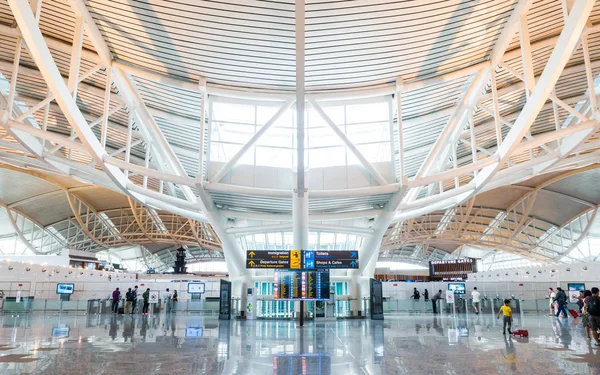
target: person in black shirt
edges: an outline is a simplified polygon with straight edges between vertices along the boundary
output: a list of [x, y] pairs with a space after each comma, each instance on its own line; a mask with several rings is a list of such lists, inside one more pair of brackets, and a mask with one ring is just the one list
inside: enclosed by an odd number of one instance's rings
[[437, 314], [437, 302], [438, 300], [443, 298], [442, 295], [442, 290], [439, 290], [438, 293], [433, 296], [431, 300], [432, 302], [433, 310], [433, 314]]
[[566, 309], [567, 297], [565, 293], [562, 289], [562, 288], [558, 287], [555, 299], [558, 305], [558, 308], [556, 313], [556, 317], [560, 316], [561, 312], [564, 313], [564, 317], [568, 319], [568, 313]]
[[412, 298], [416, 301], [418, 301], [420, 298], [420, 292], [416, 289], [418, 288], [414, 288], [414, 291], [412, 296], [410, 297]]

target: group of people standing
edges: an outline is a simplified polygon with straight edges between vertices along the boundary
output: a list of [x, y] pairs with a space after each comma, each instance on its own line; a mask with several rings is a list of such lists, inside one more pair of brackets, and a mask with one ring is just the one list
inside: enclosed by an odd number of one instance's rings
[[[481, 296], [476, 286], [471, 294], [474, 309], [476, 314], [479, 314], [480, 306]], [[437, 301], [444, 298], [442, 290], [439, 290], [431, 299], [432, 303], [433, 313], [437, 315]], [[419, 301], [421, 296], [420, 292], [414, 287], [413, 295], [409, 298], [416, 300], [414, 301]], [[424, 300], [427, 301], [429, 300], [429, 293], [426, 288], [423, 293]]]
[[[115, 314], [119, 312], [119, 304], [122, 299], [124, 299], [123, 313], [133, 315], [135, 312], [138, 299], [138, 287], [137, 285], [132, 289], [130, 287], [123, 297], [118, 287], [112, 293], [112, 304], [111, 311]], [[173, 307], [173, 303], [178, 301], [178, 295], [176, 290], [171, 294], [168, 287], [166, 290], [165, 303], [166, 311], [170, 313]], [[144, 315], [148, 315], [150, 292], [150, 288], [147, 288], [145, 292], [142, 295], [143, 302], [142, 313]]]
[[[593, 339], [595, 347], [600, 347], [599, 333], [600, 325], [600, 288], [594, 287], [589, 290], [579, 291], [577, 302], [582, 318], [582, 323], [585, 329], [587, 339]], [[567, 295], [562, 288], [558, 287], [555, 293], [553, 288], [549, 288], [550, 306], [550, 315], [553, 315], [557, 318], [562, 317], [567, 319], [570, 312], [567, 308], [567, 304], [569, 300]]]

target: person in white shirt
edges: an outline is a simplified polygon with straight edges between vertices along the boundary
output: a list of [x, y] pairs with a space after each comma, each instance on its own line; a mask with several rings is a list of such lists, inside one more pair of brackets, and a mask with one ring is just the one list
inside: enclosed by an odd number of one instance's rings
[[549, 296], [549, 313], [550, 315], [554, 315], [553, 309], [554, 311], [554, 306], [556, 295], [555, 290], [554, 292], [553, 288], [549, 288], [549, 292], [548, 290]]
[[165, 311], [166, 313], [170, 313], [172, 308], [172, 295], [168, 288], [166, 289], [165, 302]]
[[474, 287], [474, 289], [471, 294], [472, 301], [475, 311], [476, 314], [479, 314], [480, 300], [480, 294], [477, 289], [477, 287]]

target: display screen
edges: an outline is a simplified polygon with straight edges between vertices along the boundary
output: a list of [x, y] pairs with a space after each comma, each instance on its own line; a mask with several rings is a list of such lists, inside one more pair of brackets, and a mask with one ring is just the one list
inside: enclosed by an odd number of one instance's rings
[[74, 284], [70, 283], [58, 283], [57, 286], [56, 293], [59, 294], [73, 294], [74, 290]]
[[464, 283], [449, 283], [448, 286], [448, 290], [454, 291], [452, 292], [455, 294], [465, 294], [466, 290], [465, 285]]
[[52, 330], [52, 337], [57, 338], [64, 338], [69, 337], [69, 327], [53, 327]]
[[329, 270], [300, 271], [290, 270], [284, 271], [276, 271], [274, 278], [274, 299], [288, 299], [293, 300], [297, 299], [318, 300], [330, 300], [330, 283]]
[[585, 289], [585, 284], [583, 283], [569, 283], [568, 286], [568, 290], [571, 291], [584, 291]]
[[309, 354], [292, 354], [288, 355], [284, 354], [275, 355], [273, 358], [273, 375], [304, 374], [311, 374], [328, 375], [332, 373], [331, 368], [331, 358], [329, 355], [322, 353], [314, 353]]
[[430, 261], [429, 263], [430, 273], [430, 277], [437, 279], [448, 278], [458, 278], [465, 279], [468, 273], [477, 273], [476, 260], [472, 258], [462, 258], [460, 259], [454, 259]]
[[199, 337], [203, 336], [203, 328], [201, 327], [186, 327], [186, 337]]
[[203, 283], [188, 283], [188, 294], [200, 294], [205, 293], [205, 284]]

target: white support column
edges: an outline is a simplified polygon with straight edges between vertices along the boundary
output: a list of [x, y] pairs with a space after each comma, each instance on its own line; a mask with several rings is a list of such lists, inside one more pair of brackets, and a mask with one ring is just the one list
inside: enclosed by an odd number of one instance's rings
[[11, 76], [11, 80], [9, 89], [8, 102], [6, 109], [6, 113], [3, 115], [7, 117], [1, 121], [5, 122], [12, 118], [13, 114], [14, 100], [15, 99], [17, 82], [19, 70], [21, 52], [22, 48], [22, 37], [17, 38], [13, 62], [13, 68]]
[[496, 139], [497, 144], [499, 147], [502, 143], [502, 127], [499, 110], [499, 101], [496, 84], [496, 77], [495, 66], [491, 70], [491, 87], [493, 102], [493, 114], [495, 127]]
[[335, 123], [331, 119], [324, 111], [312, 98], [308, 98], [308, 101], [310, 104], [348, 148], [354, 155], [359, 161], [371, 176], [377, 181], [379, 185], [383, 186], [389, 184], [385, 179], [363, 155]]
[[[477, 151], [476, 140], [475, 127], [473, 115], [472, 111], [470, 112], [469, 113], [469, 120], [470, 142], [472, 158], [472, 163], [476, 163], [478, 160]], [[475, 177], [478, 171], [473, 171]]]
[[67, 120], [79, 136], [85, 148], [90, 155], [105, 171], [112, 180], [118, 186], [127, 194], [132, 195], [126, 188], [126, 179], [124, 175], [118, 168], [104, 164], [103, 159], [107, 154], [96, 138], [79, 109], [61, 75], [47, 46], [28, 3], [17, 0], [10, 0], [9, 4], [22, 35], [27, 44], [30, 53], [40, 72]]
[[522, 62], [526, 95], [527, 99], [529, 97], [535, 86], [535, 78], [534, 74], [529, 32], [528, 25], [527, 14], [521, 14], [519, 18], [519, 32], [521, 48]]
[[591, 111], [591, 118], [598, 120], [597, 111], [597, 100], [595, 92], [593, 72], [590, 57], [589, 45], [588, 40], [588, 34], [582, 35], [582, 46], [584, 57], [586, 76], [588, 87], [588, 92]]
[[402, 95], [404, 88], [403, 79], [399, 77], [396, 81], [396, 90], [395, 95], [397, 112], [398, 126], [398, 143], [399, 147], [398, 151], [399, 153], [400, 175], [400, 183], [404, 185], [406, 182], [405, 170], [404, 153], [403, 129], [402, 108]]
[[204, 184], [204, 178], [205, 180], [204, 172], [205, 156], [204, 141], [206, 130], [206, 114], [208, 99], [208, 93], [206, 87], [206, 82], [204, 79], [203, 84], [199, 84], [200, 88], [201, 95], [200, 116], [200, 128], [199, 151], [199, 155], [198, 168], [197, 179], [199, 180], [200, 184]]
[[101, 144], [104, 148], [106, 146], [106, 142], [108, 127], [108, 122], [110, 114], [110, 102], [112, 86], [112, 70], [110, 67], [106, 67], [106, 80], [104, 102], [103, 115], [102, 119], [101, 136]]
[[81, 58], [82, 46], [84, 31], [84, 22], [82, 16], [75, 16], [75, 25], [72, 48], [68, 81], [67, 85], [69, 90], [72, 94], [74, 99], [78, 98], [77, 97], [77, 85], [79, 81], [79, 74]]
[[295, 5], [296, 27], [296, 127], [297, 149], [297, 158], [296, 181], [293, 196], [293, 213], [292, 218], [294, 245], [294, 249], [305, 249], [308, 245], [308, 222], [309, 218], [308, 201], [308, 191], [305, 176], [305, 100], [306, 100], [305, 93], [305, 0], [297, 0]]
[[[483, 187], [500, 169], [509, 159], [533, 123], [551, 94], [571, 55], [577, 46], [581, 35], [592, 9], [594, 3], [586, 0], [576, 0], [555, 47], [548, 61], [544, 70], [526, 104], [510, 130], [503, 143], [496, 152], [499, 161], [483, 169], [473, 181], [475, 188], [470, 193], [466, 194], [456, 202], [459, 203], [471, 197], [480, 191]], [[576, 143], [578, 138], [587, 134], [574, 134], [573, 142], [561, 144], [561, 148], [569, 148], [571, 144]], [[540, 172], [555, 162], [553, 160], [536, 167], [536, 171]]]
[[293, 100], [289, 100], [284, 103], [276, 113], [254, 134], [231, 159], [226, 165], [222, 167], [220, 171], [212, 178], [211, 183], [218, 183], [237, 163], [248, 151], [270, 128], [292, 105], [294, 102]]
[[[448, 154], [451, 150], [448, 144], [458, 141], [458, 136], [461, 130], [460, 125], [465, 119], [467, 111], [472, 111], [475, 104], [482, 91], [483, 87], [487, 81], [489, 70], [493, 70], [502, 60], [505, 52], [513, 38], [517, 28], [520, 16], [527, 13], [533, 0], [519, 0], [510, 17], [507, 21], [490, 55], [489, 65], [481, 67], [473, 79], [467, 91], [462, 98], [455, 111], [450, 118], [446, 127], [441, 134], [418, 172], [417, 177], [422, 177], [437, 172], [447, 159]], [[409, 200], [414, 200], [419, 192], [413, 188], [406, 198]]]

